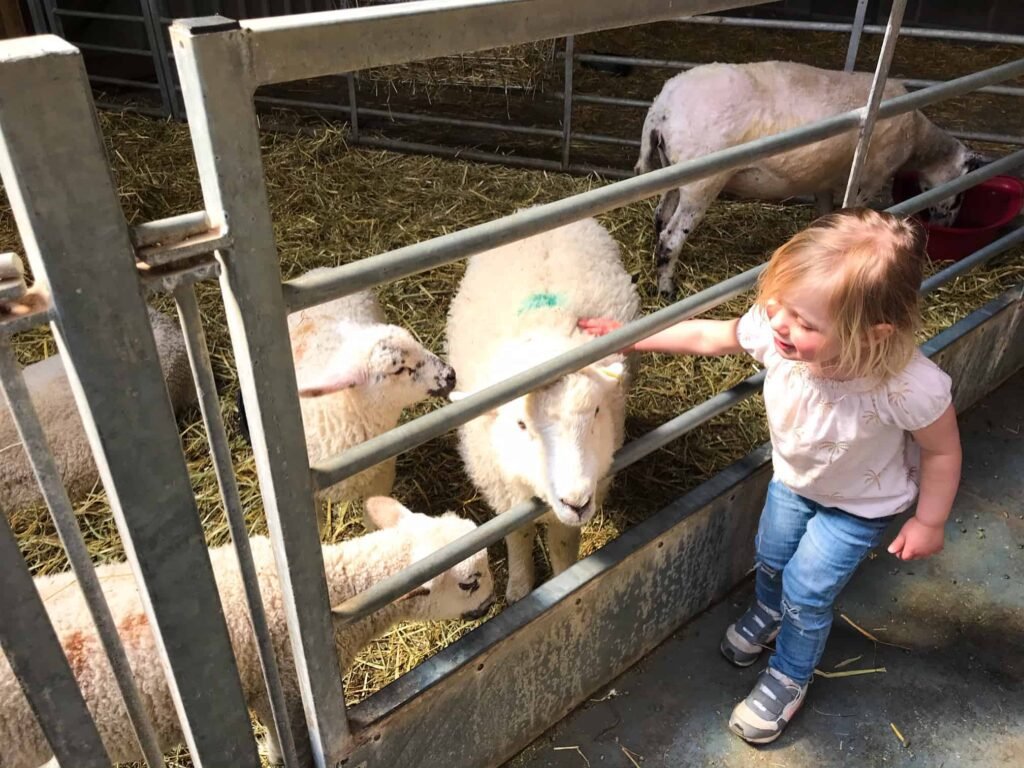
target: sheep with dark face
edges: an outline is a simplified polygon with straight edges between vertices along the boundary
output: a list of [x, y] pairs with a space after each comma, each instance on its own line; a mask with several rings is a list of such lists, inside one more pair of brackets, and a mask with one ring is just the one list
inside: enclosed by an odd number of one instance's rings
[[[685, 161], [865, 106], [873, 75], [832, 71], [789, 62], [768, 61], [745, 64], [711, 64], [698, 66], [667, 81], [645, 118], [639, 159], [634, 169], [638, 174]], [[683, 244], [720, 192], [743, 198], [776, 200], [805, 195], [830, 195], [841, 203], [859, 134], [854, 128], [844, 134], [753, 162], [748, 165], [695, 181], [663, 194], [654, 215], [659, 292], [667, 296], [675, 295], [674, 273]], [[979, 167], [984, 160], [916, 111], [876, 122], [855, 205], [865, 203], [887, 188], [896, 172], [916, 172], [922, 191], [936, 187]], [[955, 220], [960, 204], [959, 196], [937, 202], [926, 214], [934, 223], [949, 225]], [[894, 98], [907, 92], [897, 81], [888, 81], [883, 97]]]
[[[461, 394], [482, 389], [592, 340], [576, 326], [579, 317], [600, 316], [627, 322], [637, 317], [639, 300], [629, 274], [623, 267], [617, 243], [595, 219], [587, 219], [471, 257], [450, 309], [447, 328], [449, 358], [459, 372]], [[629, 378], [622, 355], [613, 355], [471, 420], [460, 429], [460, 452], [470, 477], [496, 514], [537, 496], [551, 508], [541, 521], [547, 524], [547, 549], [556, 575], [577, 561], [582, 526], [591, 519], [606, 493], [613, 456], [624, 439], [625, 399]], [[534, 587], [533, 548], [537, 527], [530, 523], [507, 536], [509, 577], [506, 595], [510, 603], [522, 598]]]
[[[455, 383], [455, 371], [416, 340], [408, 330], [388, 323], [372, 291], [364, 291], [293, 313], [288, 321], [308, 454], [310, 465], [321, 462], [396, 426], [404, 409], [429, 397], [448, 395]], [[390, 494], [395, 478], [395, 459], [387, 460], [323, 491], [321, 497], [335, 502]], [[240, 420], [247, 437], [244, 409], [239, 398]]]

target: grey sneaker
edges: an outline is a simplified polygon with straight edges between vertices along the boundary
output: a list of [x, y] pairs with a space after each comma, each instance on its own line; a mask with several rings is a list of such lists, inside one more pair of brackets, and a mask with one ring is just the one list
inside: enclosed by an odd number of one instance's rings
[[775, 670], [769, 668], [762, 672], [748, 697], [734, 708], [729, 723], [730, 730], [745, 741], [755, 744], [766, 744], [776, 740], [800, 708], [806, 695], [808, 684], [800, 686], [787, 676]]
[[741, 667], [748, 667], [757, 660], [766, 645], [774, 640], [778, 634], [781, 622], [781, 615], [769, 609], [756, 599], [749, 609], [733, 624], [729, 626], [720, 645], [721, 652], [732, 664]]

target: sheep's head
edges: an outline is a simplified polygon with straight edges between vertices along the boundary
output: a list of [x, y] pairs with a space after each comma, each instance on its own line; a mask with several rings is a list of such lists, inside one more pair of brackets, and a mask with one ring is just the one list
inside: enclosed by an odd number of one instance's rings
[[[923, 165], [917, 171], [920, 190], [924, 192], [958, 178], [985, 165], [988, 161], [982, 156], [956, 141], [955, 147], [940, 160]], [[938, 226], [952, 226], [958, 216], [963, 198], [963, 193], [938, 201], [922, 212], [922, 218]]]
[[301, 326], [293, 335], [293, 350], [300, 396], [316, 397], [352, 388], [365, 388], [380, 392], [391, 402], [404, 407], [434, 395], [446, 396], [455, 385], [456, 375], [452, 368], [425, 348], [406, 330], [398, 326], [381, 324], [364, 326], [338, 322], [331, 332], [319, 328], [315, 333], [303, 333]]
[[[411, 591], [401, 598], [407, 608], [411, 609], [412, 618], [426, 621], [452, 619], [477, 619], [485, 615], [494, 602], [494, 587], [486, 550], [482, 549], [419, 587]], [[446, 545], [469, 533], [476, 528], [475, 522], [450, 513], [435, 517], [414, 513], [392, 498], [384, 497], [371, 497], [365, 501], [366, 515], [378, 529], [401, 527], [408, 534], [411, 547], [409, 562], [421, 560]]]
[[[589, 521], [595, 512], [598, 483], [609, 473], [616, 445], [616, 433], [614, 399], [622, 396], [621, 381], [625, 368], [622, 357], [617, 355], [562, 378], [523, 397], [505, 404], [480, 418], [490, 419], [488, 436], [492, 455], [506, 478], [527, 488], [548, 505], [563, 524], [579, 527]], [[460, 393], [452, 393], [456, 400]]]

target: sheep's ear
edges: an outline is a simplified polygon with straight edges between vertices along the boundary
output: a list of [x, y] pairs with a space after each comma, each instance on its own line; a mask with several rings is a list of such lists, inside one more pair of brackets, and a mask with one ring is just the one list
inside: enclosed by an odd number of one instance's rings
[[626, 372], [625, 362], [620, 359], [599, 362], [587, 367], [587, 372], [601, 381], [616, 384], [622, 379]]
[[364, 365], [336, 365], [332, 363], [326, 370], [313, 371], [309, 370], [310, 365], [298, 367], [296, 373], [299, 392], [300, 397], [315, 397], [324, 395], [365, 384], [369, 379], [368, 371]]
[[415, 514], [393, 498], [381, 496], [376, 496], [365, 499], [365, 509], [366, 515], [376, 528], [383, 529], [396, 527], [403, 520]]
[[430, 589], [424, 586], [421, 586], [398, 598], [398, 601], [403, 601], [415, 598], [429, 596], [430, 594]]
[[992, 163], [994, 158], [988, 157], [980, 153], [972, 152], [968, 154], [966, 162], [966, 168], [968, 172], [972, 172]]

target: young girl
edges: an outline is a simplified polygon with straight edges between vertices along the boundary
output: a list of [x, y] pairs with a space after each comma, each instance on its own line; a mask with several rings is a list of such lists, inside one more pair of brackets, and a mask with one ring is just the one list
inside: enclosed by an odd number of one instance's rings
[[[747, 352], [765, 366], [764, 400], [771, 434], [774, 470], [756, 539], [756, 601], [725, 633], [720, 650], [731, 663], [743, 667], [754, 664], [765, 645], [775, 639], [775, 651], [748, 697], [734, 708], [729, 729], [750, 743], [767, 743], [776, 739], [801, 706], [830, 631], [834, 601], [868, 551], [877, 545], [893, 517], [918, 503], [887, 551], [904, 560], [926, 557], [942, 550], [944, 529], [960, 479], [961, 452], [949, 377], [916, 349], [915, 334], [919, 321], [918, 293], [925, 256], [923, 231], [913, 221], [866, 209], [848, 209], [819, 218], [777, 250], [761, 276], [755, 305], [739, 320], [686, 320], [638, 343], [634, 349], [670, 353], [720, 355]], [[581, 319], [581, 327], [597, 336], [619, 327], [614, 320]]]

